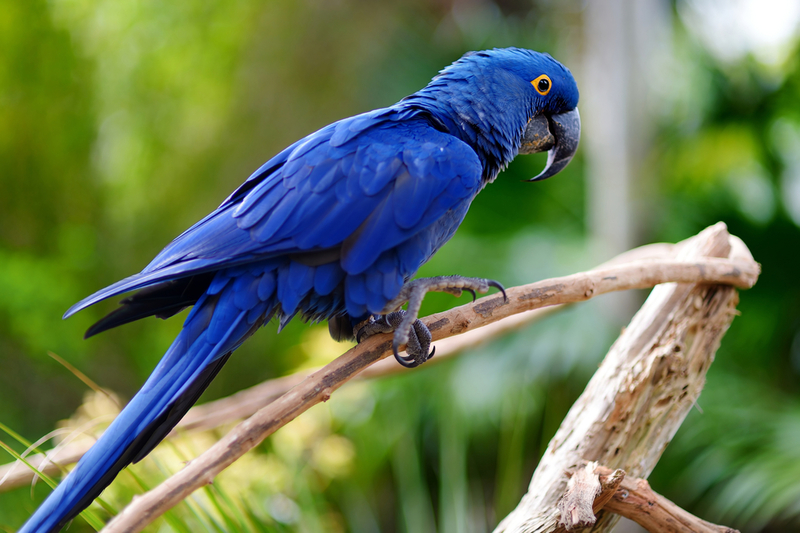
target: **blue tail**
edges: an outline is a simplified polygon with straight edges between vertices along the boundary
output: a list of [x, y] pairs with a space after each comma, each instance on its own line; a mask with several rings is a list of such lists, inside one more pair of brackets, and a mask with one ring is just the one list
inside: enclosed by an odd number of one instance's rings
[[91, 503], [124, 467], [143, 458], [161, 441], [195, 402], [235, 349], [264, 322], [267, 302], [261, 301], [254, 305], [241, 305], [231, 282], [223, 290], [208, 292], [199, 299], [187, 318], [183, 329], [144, 385], [94, 445], [19, 531], [19, 533], [48, 533], [57, 531]]

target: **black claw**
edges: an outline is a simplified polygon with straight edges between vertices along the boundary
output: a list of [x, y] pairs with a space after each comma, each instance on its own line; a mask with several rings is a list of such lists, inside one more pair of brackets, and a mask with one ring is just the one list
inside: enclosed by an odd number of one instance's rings
[[403, 358], [396, 354], [395, 353], [395, 357], [399, 364], [406, 368], [414, 368], [420, 364], [412, 357]]
[[508, 299], [504, 286], [500, 283], [494, 280], [488, 280], [488, 284], [489, 286], [497, 288], [503, 294], [504, 302], [508, 302]]
[[436, 350], [435, 346], [433, 347], [432, 348], [430, 353], [427, 357], [426, 362], [434, 357], [435, 351]]
[[356, 334], [356, 342], [359, 343], [365, 338], [369, 338], [370, 335], [367, 335], [368, 327], [370, 325], [369, 323], [360, 328], [359, 330]]
[[467, 289], [462, 289], [468, 291], [472, 296], [473, 302], [477, 301], [476, 300], [476, 292], [473, 290], [469, 288], [465, 288]]
[[413, 355], [407, 353], [405, 357], [399, 356], [399, 345], [395, 342], [393, 342], [393, 353], [395, 358], [398, 363], [404, 367], [409, 368], [413, 368], [420, 365], [420, 363], [418, 363]]

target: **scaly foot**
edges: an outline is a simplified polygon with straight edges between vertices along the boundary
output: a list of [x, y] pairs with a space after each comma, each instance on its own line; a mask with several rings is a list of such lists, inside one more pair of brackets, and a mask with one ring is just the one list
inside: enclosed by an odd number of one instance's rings
[[[446, 292], [459, 297], [463, 291], [471, 292], [474, 301], [477, 293], [485, 293], [492, 287], [499, 289], [507, 302], [504, 287], [497, 281], [479, 278], [470, 278], [456, 275], [417, 279], [406, 283], [396, 298], [389, 302], [378, 319], [372, 318], [356, 327], [355, 336], [358, 342], [375, 334], [394, 332], [393, 343], [393, 352], [396, 359], [401, 365], [411, 368], [418, 366], [433, 357], [435, 349], [428, 353], [432, 339], [430, 331], [418, 318], [419, 311], [426, 292]], [[406, 345], [406, 357], [398, 355], [401, 345]], [[405, 302], [409, 303], [407, 311], [398, 310]]]
[[398, 310], [384, 315], [380, 315], [377, 319], [373, 317], [359, 325], [356, 335], [357, 343], [377, 333], [388, 333], [395, 332], [395, 337], [393, 341], [393, 350], [396, 360], [403, 366], [410, 368], [418, 366], [430, 359], [434, 356], [435, 348], [429, 352], [432, 339], [430, 331], [421, 320], [416, 319], [410, 324], [406, 342], [406, 356], [400, 356], [398, 349], [400, 345], [397, 341], [397, 334], [403, 327], [403, 323], [409, 314], [403, 310]]

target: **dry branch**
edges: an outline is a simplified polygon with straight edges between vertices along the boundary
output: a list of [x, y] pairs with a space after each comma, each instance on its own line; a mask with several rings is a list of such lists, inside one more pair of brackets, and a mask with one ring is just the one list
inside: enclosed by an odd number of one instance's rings
[[[304, 370], [283, 377], [271, 379], [223, 398], [193, 407], [166, 438], [171, 438], [189, 431], [211, 430], [249, 417], [304, 380], [317, 369]], [[459, 336], [443, 339], [436, 344], [436, 357], [427, 363], [425, 368], [429, 368], [459, 354], [466, 349], [475, 347], [548, 316], [563, 307], [554, 305], [521, 313]], [[36, 454], [25, 457], [29, 464], [46, 475], [55, 476], [63, 472], [65, 467], [75, 463], [86, 453], [93, 443], [92, 439], [80, 439], [65, 445], [60, 444], [45, 454]], [[19, 460], [0, 466], [0, 492], [6, 492], [30, 483], [34, 480], [35, 473]], [[376, 378], [408, 370], [396, 363], [395, 358], [385, 358], [362, 371], [356, 378]]]
[[[738, 297], [734, 287], [702, 283], [663, 284], [653, 290], [645, 303], [613, 346], [579, 399], [573, 406], [546, 450], [518, 507], [497, 526], [496, 533], [551, 532], [557, 529], [560, 515], [557, 505], [568, 487], [567, 473], [588, 461], [595, 461], [638, 477], [647, 478], [702, 390], [707, 372], [722, 337], [732, 321]], [[720, 223], [704, 231], [684, 246], [678, 256], [679, 261], [696, 261], [703, 256], [726, 257], [736, 262], [755, 263], [742, 241], [729, 235], [724, 225]], [[602, 511], [592, 532], [610, 531], [616, 521], [615, 515]]]
[[634, 521], [652, 533], [739, 533], [737, 530], [709, 523], [689, 513], [654, 491], [646, 480], [627, 476], [622, 469], [615, 470], [599, 465], [595, 462], [589, 462], [583, 467], [576, 470], [571, 476], [567, 485], [567, 491], [559, 502], [558, 507], [561, 517], [555, 533], [563, 533], [591, 526], [596, 522], [596, 514], [603, 509]]
[[[666, 498], [652, 490], [649, 484], [645, 479], [624, 476], [607, 501], [599, 504], [596, 499], [595, 509], [601, 508], [629, 519], [639, 524], [650, 532], [667, 533], [740, 533], [736, 530], [707, 522], [687, 512]], [[600, 483], [604, 483], [604, 478], [609, 479], [616, 477], [621, 470], [613, 471], [605, 467], [599, 466], [594, 469], [594, 474], [598, 475]]]
[[[707, 253], [684, 253], [697, 247], [690, 243], [686, 245], [680, 259], [660, 263], [645, 261], [602, 269], [508, 289], [509, 303], [504, 305], [501, 297], [495, 295], [482, 298], [474, 303], [429, 317], [425, 321], [435, 340], [469, 331], [517, 313], [549, 305], [582, 301], [607, 292], [632, 288], [646, 288], [656, 284], [672, 281], [687, 283], [725, 283], [740, 287], [751, 287], [757, 279], [759, 268], [752, 258], [742, 257], [734, 261], [719, 259], [700, 259], [705, 255], [727, 255], [728, 235], [723, 224], [719, 224], [697, 237], [706, 244], [709, 232], [715, 236], [712, 240], [718, 245]], [[106, 526], [105, 532], [138, 531], [198, 488], [213, 481], [215, 476], [239, 457], [298, 415], [321, 401], [326, 401], [335, 390], [366, 367], [390, 353], [391, 340], [387, 334], [370, 338], [347, 352], [239, 425], [211, 448], [155, 489], [137, 498]], [[714, 294], [735, 294], [734, 289], [713, 287]], [[658, 322], [660, 317], [640, 313], [644, 318]], [[705, 285], [712, 301], [718, 303], [712, 292], [712, 287]], [[694, 343], [686, 342], [686, 352], [694, 352]], [[677, 292], [686, 293], [685, 285], [670, 285], [669, 288], [684, 287]], [[661, 408], [668, 411], [671, 401]], [[670, 369], [668, 365], [661, 368], [662, 372]], [[668, 354], [662, 361], [669, 364]], [[700, 309], [707, 306], [700, 300]], [[685, 391], [685, 397], [695, 391]]]
[[558, 503], [558, 508], [560, 515], [559, 526], [569, 531], [592, 525], [596, 522], [595, 513], [599, 510], [594, 508], [594, 501], [603, 493], [599, 477], [595, 472], [596, 463], [590, 462], [583, 468], [578, 470], [570, 477], [565, 494]]
[[622, 469], [612, 470], [598, 466], [596, 462], [589, 462], [586, 466], [578, 470], [571, 476], [567, 486], [567, 491], [558, 503], [558, 508], [560, 515], [559, 524], [555, 531], [559, 533], [576, 530], [593, 525], [596, 521], [596, 515], [613, 497], [625, 479], [625, 473]]
[[[314, 369], [297, 372], [288, 376], [269, 380], [225, 398], [193, 407], [171, 433], [170, 437], [184, 431], [213, 429], [250, 416], [304, 380]], [[439, 363], [467, 348], [471, 348], [532, 323], [560, 309], [561, 305], [550, 306], [516, 314], [483, 327], [457, 336], [443, 339], [436, 344], [437, 356], [426, 364], [426, 368]], [[58, 446], [45, 455], [35, 454], [26, 458], [30, 464], [47, 475], [58, 475], [64, 467], [78, 461], [91, 445], [91, 440], [81, 439], [76, 442]], [[674, 257], [687, 241], [675, 244], [659, 243], [645, 245], [623, 253], [593, 269], [600, 270], [613, 266], [636, 262], [662, 263]], [[0, 466], [0, 493], [31, 483], [35, 474], [20, 461]], [[365, 369], [358, 377], [363, 378], [378, 377], [407, 370], [388, 357]]]

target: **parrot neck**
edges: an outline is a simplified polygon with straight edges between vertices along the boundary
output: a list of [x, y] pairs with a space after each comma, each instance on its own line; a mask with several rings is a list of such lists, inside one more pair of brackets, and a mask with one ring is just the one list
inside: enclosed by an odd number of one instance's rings
[[403, 100], [399, 104], [419, 109], [429, 115], [435, 127], [458, 138], [473, 148], [479, 157], [483, 167], [482, 177], [484, 184], [492, 182], [496, 177], [517, 155], [527, 120], [527, 113], [511, 106], [503, 108], [484, 96], [480, 98], [466, 96], [462, 93], [454, 94], [451, 85], [437, 87], [433, 84]]

